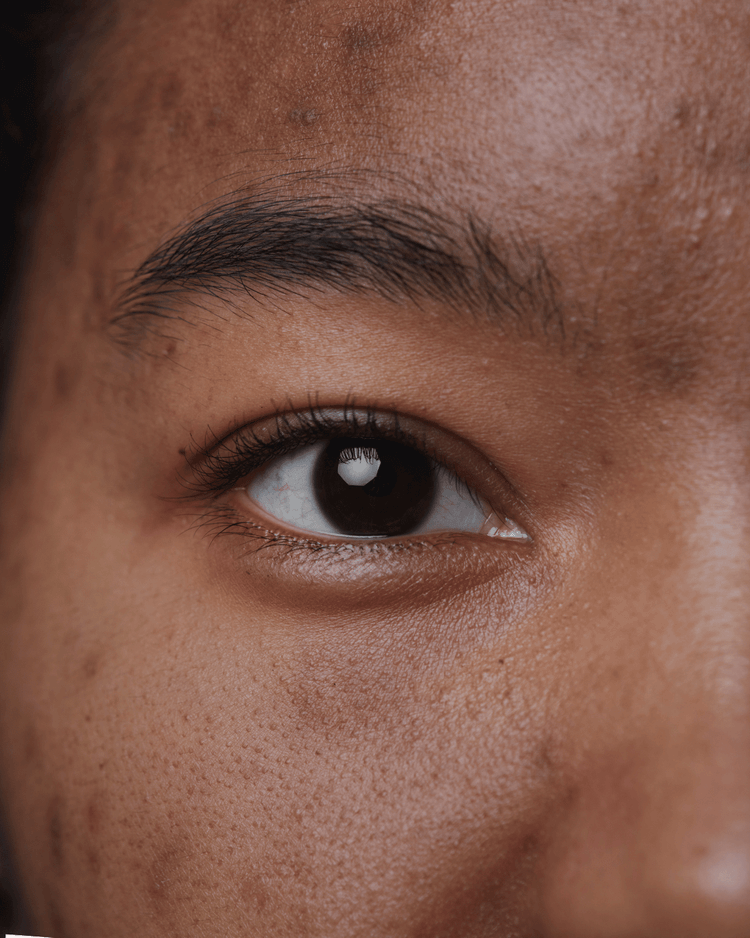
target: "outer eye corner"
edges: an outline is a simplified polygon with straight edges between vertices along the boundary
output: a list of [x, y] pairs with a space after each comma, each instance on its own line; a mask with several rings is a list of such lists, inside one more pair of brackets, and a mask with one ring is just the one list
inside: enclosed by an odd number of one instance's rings
[[482, 528], [479, 533], [491, 538], [529, 544], [533, 542], [533, 539], [530, 535], [522, 526], [505, 515], [500, 516], [493, 512], [486, 520]]

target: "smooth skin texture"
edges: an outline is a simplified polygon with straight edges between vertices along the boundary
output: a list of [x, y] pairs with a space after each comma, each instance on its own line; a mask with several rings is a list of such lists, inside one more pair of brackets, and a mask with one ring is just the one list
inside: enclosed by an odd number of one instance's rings
[[[65, 133], [43, 194], [22, 300], [23, 324], [6, 433], [2, 489], [1, 771], [3, 815], [36, 929], [55, 938], [193, 935], [345, 938], [746, 938], [750, 933], [750, 309], [750, 13], [746, 3], [449, 0], [236, 3], [223, 0], [126, 0], [96, 47], [71, 98]], [[514, 240], [547, 260], [558, 316], [546, 324], [472, 312], [437, 298], [309, 288], [176, 295], [168, 319], [123, 337], [111, 326], [127, 276], [196, 212], [273, 189], [277, 197], [419, 204], [459, 222], [482, 217], [502, 253]], [[315, 401], [334, 408], [353, 402], [411, 417], [483, 494], [526, 528], [533, 542], [508, 544], [473, 534], [419, 539], [397, 551], [346, 551], [304, 540], [261, 548], [248, 534], [253, 509], [236, 490], [213, 500], [185, 490], [187, 459], [203, 441]], [[222, 534], [216, 511], [241, 520]]]

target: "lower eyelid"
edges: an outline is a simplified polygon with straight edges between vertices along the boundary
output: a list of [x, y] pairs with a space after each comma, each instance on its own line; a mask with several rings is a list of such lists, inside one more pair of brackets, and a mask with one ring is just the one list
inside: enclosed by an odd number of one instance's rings
[[232, 504], [205, 515], [194, 527], [211, 539], [215, 577], [235, 580], [238, 597], [248, 590], [260, 601], [289, 609], [298, 608], [306, 623], [319, 612], [328, 621], [332, 609], [376, 609], [416, 607], [440, 601], [453, 601], [465, 592], [496, 580], [501, 596], [514, 597], [516, 579], [531, 563], [535, 565], [535, 553], [524, 544], [510, 546], [480, 535], [440, 532], [404, 539], [367, 540], [363, 541], [313, 539], [275, 530], [247, 517], [246, 510]]

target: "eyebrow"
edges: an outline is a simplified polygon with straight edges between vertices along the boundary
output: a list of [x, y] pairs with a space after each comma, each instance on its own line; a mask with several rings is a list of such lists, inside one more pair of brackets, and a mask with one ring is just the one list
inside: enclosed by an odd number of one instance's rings
[[184, 301], [199, 295], [226, 297], [239, 290], [260, 304], [267, 298], [329, 290], [342, 295], [375, 296], [394, 303], [436, 301], [445, 311], [527, 331], [565, 339], [565, 325], [556, 281], [540, 247], [530, 245], [518, 235], [502, 238], [472, 212], [455, 219], [419, 203], [393, 199], [366, 201], [350, 198], [293, 196], [267, 191], [250, 195], [236, 195], [223, 204], [209, 208], [156, 249], [125, 282], [110, 325], [116, 340], [128, 348], [138, 347], [147, 335], [160, 332], [164, 319], [192, 323], [197, 307]]

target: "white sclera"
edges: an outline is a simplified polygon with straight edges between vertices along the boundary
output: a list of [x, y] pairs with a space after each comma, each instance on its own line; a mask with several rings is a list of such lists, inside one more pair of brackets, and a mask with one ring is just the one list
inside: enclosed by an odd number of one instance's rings
[[[247, 487], [247, 495], [268, 514], [283, 523], [313, 535], [321, 535], [349, 540], [372, 540], [378, 538], [358, 538], [335, 529], [316, 504], [313, 481], [314, 467], [329, 441], [323, 440], [272, 460], [258, 472]], [[424, 521], [406, 536], [446, 531], [477, 533], [509, 540], [528, 541], [530, 537], [517, 524], [494, 513], [482, 500], [472, 496], [467, 487], [459, 484], [449, 472], [438, 468], [436, 472], [437, 492], [433, 506]], [[364, 485], [378, 474], [379, 460], [366, 452], [339, 464], [338, 474], [351, 485]]]

